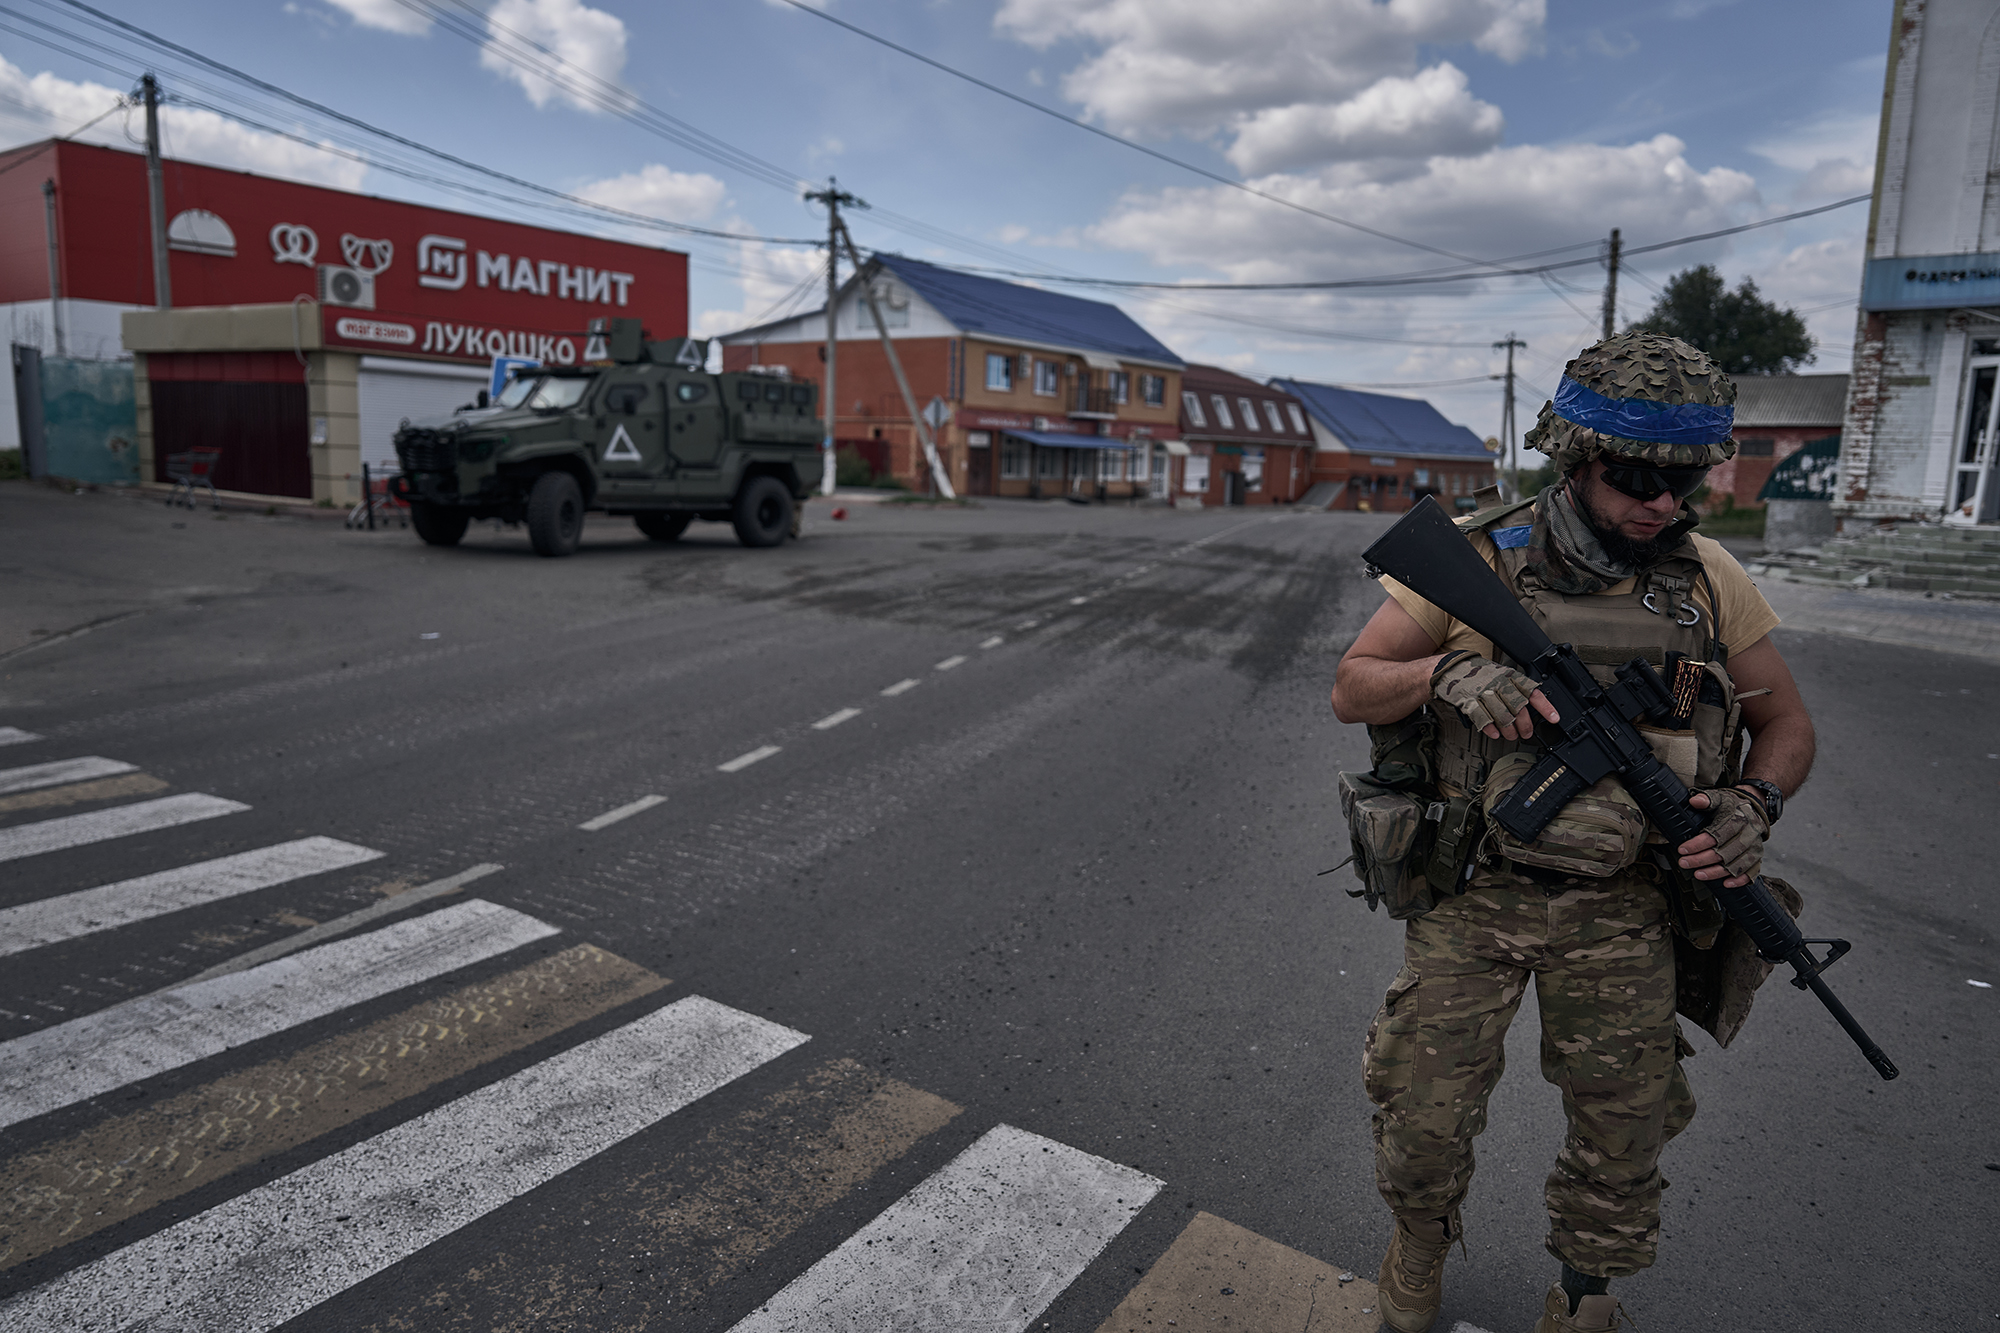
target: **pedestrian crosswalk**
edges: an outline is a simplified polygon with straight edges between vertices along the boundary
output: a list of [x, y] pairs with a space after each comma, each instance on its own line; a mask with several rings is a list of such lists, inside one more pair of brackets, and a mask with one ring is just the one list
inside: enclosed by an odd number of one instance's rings
[[[954, 1328], [1026, 1333], [1156, 1198], [1162, 1179], [1013, 1125], [984, 1123], [942, 1098], [812, 1050], [810, 1033], [698, 994], [465, 887], [501, 867], [479, 866], [281, 940], [181, 982], [0, 1043], [0, 1329], [269, 1330], [302, 1318], [312, 1327], [672, 1327], [676, 1311], [738, 1291], [722, 1323], [738, 1333]], [[136, 926], [172, 938], [187, 912], [382, 860], [383, 853], [332, 837], [310, 835], [0, 908], [0, 956], [25, 959], [35, 950]], [[46, 855], [251, 810], [219, 795], [182, 793], [0, 827], [0, 861]], [[0, 792], [53, 787], [137, 771], [123, 761], [92, 756], [0, 770]], [[476, 1264], [436, 1243], [477, 1232]], [[557, 1180], [574, 1182], [555, 1216], [539, 1201]], [[824, 1237], [810, 1254], [785, 1247], [801, 1232]], [[157, 1098], [135, 1093], [171, 1074]]]

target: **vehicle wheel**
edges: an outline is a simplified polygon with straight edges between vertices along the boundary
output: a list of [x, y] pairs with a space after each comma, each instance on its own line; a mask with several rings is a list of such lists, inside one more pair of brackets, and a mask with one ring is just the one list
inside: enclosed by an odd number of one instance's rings
[[447, 547], [457, 545], [467, 530], [470, 520], [470, 513], [463, 509], [418, 501], [410, 504], [410, 522], [423, 542], [429, 545]]
[[741, 544], [747, 547], [775, 547], [783, 541], [792, 526], [794, 504], [791, 494], [784, 484], [775, 478], [766, 475], [750, 478], [738, 493], [732, 515], [735, 532]]
[[563, 470], [544, 472], [536, 481], [529, 496], [527, 520], [532, 546], [537, 554], [546, 557], [568, 556], [576, 550], [580, 539], [584, 510], [579, 488], [573, 476]]
[[654, 511], [635, 515], [634, 521], [640, 532], [653, 541], [666, 543], [677, 541], [691, 523], [693, 515], [687, 512], [670, 512]]

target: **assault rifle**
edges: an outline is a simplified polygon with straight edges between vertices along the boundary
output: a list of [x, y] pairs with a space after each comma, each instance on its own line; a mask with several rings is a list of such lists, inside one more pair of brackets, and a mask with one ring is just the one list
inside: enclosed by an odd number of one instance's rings
[[[1689, 790], [1656, 755], [1634, 723], [1647, 716], [1663, 722], [1678, 715], [1672, 693], [1649, 661], [1641, 656], [1617, 668], [1615, 685], [1600, 686], [1570, 644], [1554, 644], [1441, 509], [1426, 497], [1363, 553], [1372, 574], [1388, 573], [1434, 605], [1493, 641], [1504, 654], [1523, 664], [1562, 719], [1558, 724], [1536, 716], [1536, 736], [1546, 753], [1493, 810], [1495, 821], [1524, 842], [1533, 840], [1574, 796], [1608, 775], [1617, 777], [1650, 821], [1675, 849], [1701, 831], [1707, 818], [1688, 805]], [[1819, 998], [1885, 1081], [1900, 1072], [1826, 985], [1821, 974], [1852, 947], [1844, 940], [1806, 939], [1760, 876], [1731, 889], [1720, 879], [1704, 882], [1769, 963], [1787, 963], [1797, 972], [1791, 984]], [[1826, 957], [1815, 956], [1814, 945], [1827, 946]]]

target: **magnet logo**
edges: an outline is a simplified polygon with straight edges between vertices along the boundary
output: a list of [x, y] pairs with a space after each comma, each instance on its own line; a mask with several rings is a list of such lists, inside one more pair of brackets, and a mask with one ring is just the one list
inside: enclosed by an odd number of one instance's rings
[[315, 261], [318, 244], [317, 235], [309, 226], [281, 223], [271, 229], [269, 237], [274, 253], [274, 263], [296, 263], [310, 267]]
[[436, 235], [427, 235], [419, 239], [416, 260], [419, 285], [428, 288], [447, 290], [459, 290], [465, 287], [468, 276], [466, 242], [462, 239]]
[[643, 462], [642, 457], [624, 425], [620, 424], [617, 428], [602, 457], [602, 462]]
[[380, 273], [388, 268], [392, 261], [394, 249], [392, 242], [386, 239], [374, 240], [359, 237], [352, 234], [344, 234], [341, 238], [342, 253], [349, 266], [363, 273], [372, 275]]

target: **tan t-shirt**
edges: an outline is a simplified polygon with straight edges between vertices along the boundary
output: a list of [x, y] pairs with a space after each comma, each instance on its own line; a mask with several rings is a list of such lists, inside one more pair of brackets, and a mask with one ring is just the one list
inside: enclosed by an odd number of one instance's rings
[[[1691, 537], [1698, 556], [1707, 571], [1707, 582], [1697, 579], [1692, 598], [1724, 633], [1723, 642], [1732, 656], [1754, 645], [1781, 622], [1734, 556], [1714, 540], [1696, 533]], [[1379, 579], [1385, 591], [1402, 606], [1442, 650], [1469, 650], [1491, 658], [1495, 649], [1490, 641], [1387, 575]], [[1498, 570], [1498, 549], [1486, 532], [1472, 534], [1471, 543], [1489, 565]], [[1636, 580], [1628, 579], [1605, 590], [1601, 595], [1630, 595]], [[1709, 582], [1720, 604], [1719, 614], [1709, 597]]]

